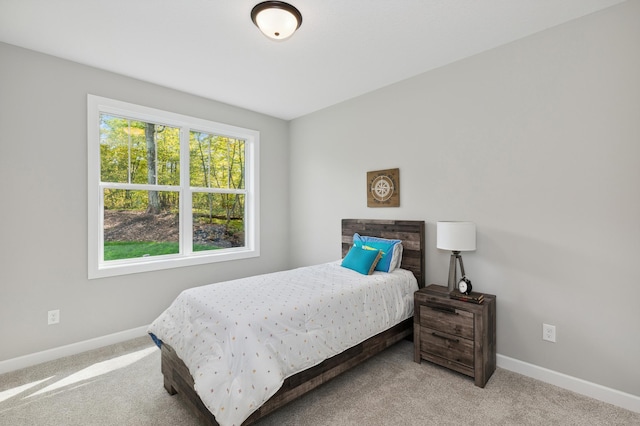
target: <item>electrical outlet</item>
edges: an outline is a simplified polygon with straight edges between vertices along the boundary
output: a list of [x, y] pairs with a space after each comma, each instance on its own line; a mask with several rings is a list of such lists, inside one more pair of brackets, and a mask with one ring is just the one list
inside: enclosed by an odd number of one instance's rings
[[542, 338], [543, 340], [555, 343], [556, 341], [556, 329], [555, 325], [543, 324], [543, 333]]
[[50, 310], [52, 311], [48, 311], [48, 325], [51, 325], [56, 324], [60, 322], [60, 310]]

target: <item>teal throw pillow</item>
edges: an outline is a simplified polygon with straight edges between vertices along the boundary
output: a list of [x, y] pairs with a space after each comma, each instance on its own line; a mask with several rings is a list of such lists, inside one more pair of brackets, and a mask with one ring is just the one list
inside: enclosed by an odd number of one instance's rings
[[353, 246], [349, 251], [343, 260], [341, 266], [351, 269], [365, 275], [369, 275], [372, 274], [376, 266], [382, 255], [379, 250], [369, 250]]

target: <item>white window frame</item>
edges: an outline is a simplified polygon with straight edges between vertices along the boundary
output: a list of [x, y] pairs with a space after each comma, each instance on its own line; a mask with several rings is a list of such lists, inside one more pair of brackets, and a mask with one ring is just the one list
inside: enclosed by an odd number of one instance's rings
[[[256, 257], [260, 256], [259, 231], [259, 131], [252, 130], [224, 124], [89, 94], [87, 103], [88, 129], [88, 278], [91, 279], [161, 270], [173, 268]], [[101, 180], [100, 157], [100, 113], [112, 114], [145, 122], [160, 123], [180, 129], [181, 149], [180, 171], [181, 175], [180, 186], [170, 186], [156, 185], [155, 189], [162, 190], [169, 189], [180, 193], [180, 253], [176, 254], [104, 262], [104, 241], [103, 186]], [[189, 180], [189, 131], [205, 132], [245, 140], [245, 246], [233, 248], [195, 252], [191, 250], [192, 226], [191, 196], [192, 192]], [[141, 189], [150, 189], [143, 185], [139, 185]]]

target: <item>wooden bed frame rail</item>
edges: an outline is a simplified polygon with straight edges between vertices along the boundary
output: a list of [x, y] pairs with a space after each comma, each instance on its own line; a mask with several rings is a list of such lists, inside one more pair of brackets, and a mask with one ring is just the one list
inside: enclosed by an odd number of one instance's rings
[[[279, 408], [307, 393], [353, 367], [359, 364], [399, 341], [412, 335], [413, 331], [413, 319], [411, 318], [311, 368], [296, 374], [286, 379], [279, 391], [275, 394], [246, 420], [242, 425], [249, 425]], [[218, 426], [214, 416], [206, 407], [195, 391], [193, 379], [186, 366], [169, 345], [163, 343], [161, 353], [161, 367], [164, 378], [164, 388], [172, 395], [179, 393], [186, 403], [201, 421], [203, 425]]]

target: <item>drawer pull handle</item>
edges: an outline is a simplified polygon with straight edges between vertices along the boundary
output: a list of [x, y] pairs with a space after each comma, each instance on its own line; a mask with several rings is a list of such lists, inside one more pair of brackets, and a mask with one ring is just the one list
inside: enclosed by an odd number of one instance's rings
[[455, 343], [459, 343], [459, 339], [452, 339], [446, 336], [440, 335], [440, 334], [436, 332], [432, 332], [432, 335], [436, 337], [451, 341]]
[[426, 305], [430, 308], [436, 311], [437, 311], [449, 314], [453, 314], [458, 315], [458, 312], [454, 309], [456, 308], [449, 308], [436, 306]]

